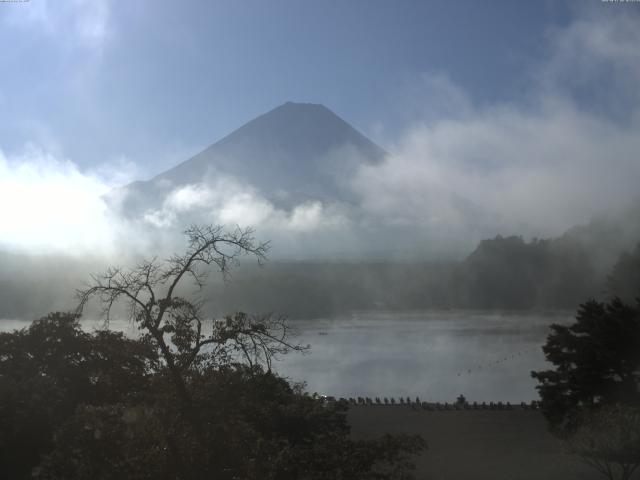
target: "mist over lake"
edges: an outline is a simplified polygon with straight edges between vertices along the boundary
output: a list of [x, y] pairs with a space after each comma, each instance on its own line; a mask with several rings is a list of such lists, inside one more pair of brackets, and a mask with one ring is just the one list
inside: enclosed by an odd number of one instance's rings
[[[308, 392], [339, 397], [409, 397], [413, 400], [418, 395], [422, 401], [453, 402], [461, 393], [471, 402], [513, 402], [529, 401], [539, 398], [529, 371], [542, 369], [546, 363], [541, 349], [552, 323], [568, 324], [573, 318], [573, 312], [527, 313], [452, 310], [408, 312], [356, 312], [327, 318], [291, 320], [298, 343], [311, 345], [310, 352], [303, 354], [294, 352], [281, 357], [273, 366], [277, 372], [293, 381], [306, 381]], [[28, 322], [3, 320], [0, 327], [4, 331], [27, 326]], [[128, 323], [112, 321], [110, 327], [135, 335], [135, 329]], [[102, 322], [87, 320], [82, 323], [89, 330], [100, 327]]]
[[299, 342], [311, 344], [311, 352], [306, 355], [293, 354], [283, 358], [275, 367], [278, 372], [294, 381], [306, 380], [310, 392], [339, 397], [419, 397], [424, 401], [453, 402], [461, 393], [470, 401], [505, 401], [513, 402], [528, 401], [538, 398], [529, 371], [543, 367], [545, 362], [541, 348], [551, 323], [567, 323], [573, 317], [568, 313], [531, 314], [455, 311], [425, 311], [412, 313], [400, 312], [362, 312], [331, 318], [292, 322], [300, 333]]
[[139, 480], [373, 480], [589, 480], [599, 473], [612, 480], [640, 479], [640, 0], [474, 1], [232, 1], [0, 0], [0, 72], [0, 416], [0, 480], [134, 479]]

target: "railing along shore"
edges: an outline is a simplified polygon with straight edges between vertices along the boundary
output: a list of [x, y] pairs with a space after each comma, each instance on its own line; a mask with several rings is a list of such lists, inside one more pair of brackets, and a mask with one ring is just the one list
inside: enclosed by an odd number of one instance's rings
[[542, 402], [534, 400], [527, 402], [514, 403], [498, 401], [499, 402], [475, 402], [459, 401], [450, 403], [446, 402], [431, 402], [421, 401], [419, 397], [412, 399], [409, 397], [361, 397], [337, 398], [330, 396], [320, 396], [323, 402], [329, 405], [338, 403], [347, 406], [362, 407], [373, 406], [408, 407], [419, 410], [436, 411], [461, 411], [465, 410], [469, 411], [478, 410], [498, 411], [511, 410], [538, 410], [542, 409]]

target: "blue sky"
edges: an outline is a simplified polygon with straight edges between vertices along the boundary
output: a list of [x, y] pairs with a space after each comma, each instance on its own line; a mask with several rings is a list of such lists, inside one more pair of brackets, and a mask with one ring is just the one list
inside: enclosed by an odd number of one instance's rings
[[530, 81], [531, 72], [547, 55], [549, 33], [570, 23], [576, 7], [559, 2], [393, 1], [160, 1], [110, 2], [102, 0], [56, 2], [33, 0], [26, 3], [0, 5], [0, 37], [3, 53], [0, 57], [0, 146], [10, 155], [32, 141], [84, 167], [124, 158], [140, 166], [141, 175], [159, 172], [216, 140], [248, 120], [288, 100], [323, 103], [382, 143], [424, 115], [438, 113], [417, 107], [415, 97], [423, 94], [422, 75], [442, 73], [466, 91], [476, 105], [517, 99]]
[[[361, 168], [349, 181], [362, 218], [385, 229], [414, 227], [416, 245], [458, 244], [466, 252], [482, 238], [499, 233], [550, 236], [637, 201], [640, 170], [640, 2], [482, 1], [185, 1], [33, 0], [0, 5], [0, 247], [47, 251], [116, 250], [117, 239], [139, 237], [140, 224], [130, 225], [113, 216], [101, 196], [117, 185], [148, 178], [192, 156], [252, 118], [287, 101], [323, 103], [393, 153], [381, 166]], [[215, 220], [241, 198], [243, 218], [258, 218], [267, 238], [325, 235], [343, 245], [363, 228], [338, 205], [299, 205], [282, 212], [239, 179], [231, 179], [221, 204], [207, 207], [208, 218]], [[491, 221], [478, 227], [450, 199], [464, 197]], [[301, 211], [309, 214], [302, 234], [292, 221]], [[191, 193], [208, 191], [202, 186], [189, 186]], [[170, 210], [169, 196], [158, 208]]]

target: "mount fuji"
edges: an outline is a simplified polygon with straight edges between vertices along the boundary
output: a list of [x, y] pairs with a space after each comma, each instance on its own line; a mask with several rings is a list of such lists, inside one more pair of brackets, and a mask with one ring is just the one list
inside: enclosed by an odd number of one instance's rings
[[146, 181], [137, 181], [122, 188], [116, 193], [124, 197], [119, 210], [128, 217], [137, 216], [161, 207], [157, 203], [185, 186], [206, 185], [215, 186], [221, 178], [232, 181], [239, 185], [250, 186], [254, 194], [268, 201], [276, 208], [288, 210], [306, 202], [317, 201], [324, 203], [352, 203], [356, 200], [348, 182], [360, 166], [380, 163], [388, 153], [323, 105], [288, 102], [252, 120], [188, 160]]

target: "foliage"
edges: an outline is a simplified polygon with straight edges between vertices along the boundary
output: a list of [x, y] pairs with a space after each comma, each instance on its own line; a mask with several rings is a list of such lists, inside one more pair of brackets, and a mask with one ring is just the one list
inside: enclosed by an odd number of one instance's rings
[[518, 236], [503, 237], [499, 236], [492, 239], [483, 240], [474, 251], [458, 266], [452, 289], [456, 292], [455, 305], [477, 308], [502, 308], [523, 309], [541, 306], [553, 306], [557, 307], [574, 306], [585, 294], [593, 289], [594, 275], [588, 255], [579, 245], [564, 239], [548, 240], [534, 239], [528, 243]]
[[[441, 259], [428, 262], [397, 262], [387, 259], [356, 262], [324, 262], [318, 261], [272, 262], [267, 269], [258, 268], [251, 262], [244, 262], [234, 273], [233, 283], [211, 279], [216, 288], [208, 291], [212, 316], [232, 311], [287, 312], [296, 317], [315, 318], [351, 310], [379, 309], [474, 308], [526, 309], [531, 308], [574, 308], [586, 298], [599, 294], [604, 287], [604, 271], [608, 271], [619, 251], [629, 246], [605, 242], [592, 245], [576, 234], [554, 239], [525, 241], [520, 237], [498, 237], [482, 241], [466, 259], [460, 262]], [[27, 257], [3, 254], [0, 260], [11, 265], [10, 274], [0, 272], [0, 314], [7, 318], [33, 318], [33, 313], [66, 307], [62, 300], [71, 288], [81, 282], [88, 268], [97, 268], [75, 260], [50, 258], [39, 259], [37, 268], [21, 271], [20, 265], [30, 262]], [[600, 248], [610, 253], [598, 260]]]
[[456, 398], [455, 405], [459, 407], [464, 407], [469, 404], [466, 398], [463, 394], [461, 394]]
[[[70, 479], [79, 478], [185, 479], [213, 477], [223, 479], [411, 479], [411, 457], [427, 448], [421, 438], [412, 436], [386, 436], [376, 440], [358, 441], [351, 439], [343, 405], [328, 405], [272, 373], [272, 362], [279, 354], [306, 349], [291, 342], [289, 329], [283, 318], [237, 313], [216, 321], [205, 318], [199, 300], [182, 296], [187, 278], [203, 288], [209, 268], [215, 265], [224, 276], [242, 253], [264, 259], [266, 244], [256, 245], [249, 230], [238, 230], [229, 234], [218, 227], [194, 227], [187, 231], [188, 247], [185, 255], [177, 255], [164, 262], [146, 261], [129, 270], [114, 268], [94, 278], [92, 284], [80, 292], [80, 307], [77, 314], [53, 314], [24, 330], [0, 335], [0, 391], [2, 462], [0, 469], [11, 478]], [[78, 314], [94, 296], [102, 302], [107, 321], [114, 306], [123, 301], [142, 335], [132, 340], [108, 330], [88, 333], [79, 329]]]
[[149, 378], [149, 371], [158, 359], [147, 344], [125, 338], [121, 333], [105, 331], [88, 334], [80, 329], [77, 315], [55, 313], [33, 323], [27, 328], [11, 333], [0, 333], [0, 468], [9, 478], [22, 478], [38, 461], [40, 455], [51, 448], [53, 435], [62, 420], [73, 414], [77, 406], [138, 399], [144, 395]]
[[581, 416], [578, 430], [568, 438], [566, 442], [570, 452], [578, 455], [581, 459], [611, 480], [628, 480], [640, 464], [640, 411], [636, 408], [623, 407], [618, 405], [604, 407], [596, 411], [587, 412]]
[[610, 275], [607, 278], [607, 293], [611, 296], [616, 296], [628, 302], [633, 302], [640, 297], [640, 244], [639, 242], [631, 253], [626, 252], [621, 255], [615, 264]]
[[555, 366], [552, 370], [532, 372], [532, 376], [539, 381], [538, 389], [543, 403], [543, 411], [556, 433], [568, 433], [574, 431], [578, 425], [580, 412], [611, 404], [640, 405], [640, 393], [638, 389], [640, 381], [640, 303], [632, 307], [615, 298], [606, 304], [592, 300], [580, 305], [576, 318], [576, 322], [568, 326], [553, 324], [543, 350], [548, 361]]
[[[184, 414], [179, 396], [161, 369], [147, 376], [143, 395], [112, 398], [104, 402], [84, 403], [82, 399], [70, 399], [67, 391], [60, 396], [71, 412], [53, 405], [48, 428], [40, 428], [19, 445], [11, 438], [7, 443], [14, 453], [30, 452], [39, 439], [46, 439], [48, 443], [27, 458], [4, 458], [2, 467], [8, 478], [26, 478], [31, 470], [38, 479], [70, 479], [79, 478], [186, 479], [212, 476], [223, 479], [298, 479], [402, 479], [411, 478], [411, 456], [424, 450], [425, 444], [419, 437], [398, 435], [367, 441], [357, 441], [350, 438], [344, 407], [338, 404], [330, 406], [258, 366], [231, 364], [222, 367], [207, 367], [191, 376], [188, 385], [201, 437], [194, 430], [192, 418]], [[19, 430], [26, 418], [34, 417], [36, 425], [41, 419], [36, 414], [52, 400], [39, 398], [41, 402], [23, 406], [23, 415], [8, 414], [16, 423], [14, 430]], [[48, 340], [59, 343], [54, 335]], [[149, 362], [148, 367], [151, 373], [153, 363]]]

